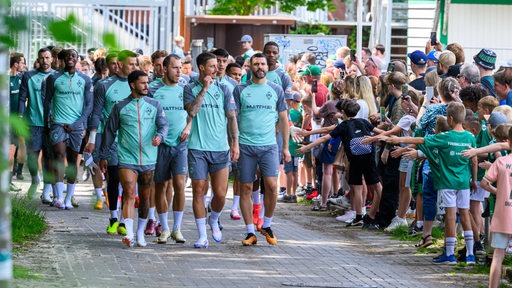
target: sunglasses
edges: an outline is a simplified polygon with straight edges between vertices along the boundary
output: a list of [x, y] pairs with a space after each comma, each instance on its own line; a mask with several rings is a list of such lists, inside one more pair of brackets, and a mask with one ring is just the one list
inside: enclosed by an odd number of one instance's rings
[[408, 101], [412, 100], [411, 99], [411, 97], [410, 96], [407, 96], [403, 97], [403, 100]]

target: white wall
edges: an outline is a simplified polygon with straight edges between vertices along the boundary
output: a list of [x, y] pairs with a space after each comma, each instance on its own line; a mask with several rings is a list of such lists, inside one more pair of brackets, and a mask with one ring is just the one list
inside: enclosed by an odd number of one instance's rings
[[448, 43], [459, 42], [465, 50], [466, 62], [473, 63], [473, 56], [477, 54], [482, 48], [489, 48], [495, 51], [497, 55], [496, 69], [502, 63], [512, 58], [512, 5], [493, 5], [451, 4], [450, 9], [448, 23]]

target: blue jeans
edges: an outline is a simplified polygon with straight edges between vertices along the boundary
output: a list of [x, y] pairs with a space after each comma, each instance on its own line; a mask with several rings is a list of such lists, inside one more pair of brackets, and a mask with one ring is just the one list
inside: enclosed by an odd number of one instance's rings
[[425, 160], [422, 173], [423, 177], [423, 188], [422, 192], [423, 200], [423, 221], [433, 221], [435, 218], [437, 210], [436, 208], [437, 202], [437, 192], [434, 187], [434, 184], [430, 167], [428, 160]]

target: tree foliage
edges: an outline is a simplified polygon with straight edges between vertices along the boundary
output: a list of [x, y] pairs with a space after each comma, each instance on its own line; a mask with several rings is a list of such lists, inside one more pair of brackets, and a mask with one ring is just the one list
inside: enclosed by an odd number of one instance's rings
[[244, 16], [249, 15], [261, 8], [265, 9], [270, 8], [279, 3], [281, 12], [290, 13], [300, 6], [306, 6], [308, 11], [314, 11], [318, 9], [323, 9], [327, 8], [330, 12], [336, 8], [332, 1], [333, 0], [283, 0], [279, 1], [275, 0], [216, 0], [213, 8], [208, 13], [212, 15], [239, 15]]

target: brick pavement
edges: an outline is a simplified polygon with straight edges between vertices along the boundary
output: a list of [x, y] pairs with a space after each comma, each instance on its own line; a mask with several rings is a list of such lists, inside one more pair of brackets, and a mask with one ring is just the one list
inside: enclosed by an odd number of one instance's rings
[[[454, 273], [453, 267], [430, 264], [432, 255], [417, 255], [412, 245], [392, 240], [389, 236], [379, 233], [345, 228], [331, 216], [310, 212], [308, 207], [290, 204], [279, 204], [273, 226], [280, 243], [271, 247], [259, 233], [257, 246], [243, 248], [240, 241], [245, 236], [243, 222], [229, 219], [230, 199], [226, 204], [221, 220], [224, 227], [223, 243], [215, 243], [209, 233], [210, 245], [208, 249], [193, 249], [192, 244], [196, 241], [197, 234], [191, 208], [191, 191], [187, 189], [186, 212], [183, 219], [182, 232], [187, 240], [186, 244], [156, 244], [156, 237], [147, 237], [148, 246], [144, 248], [127, 248], [122, 245], [120, 236], [112, 236], [105, 233], [108, 217], [108, 210], [96, 211], [92, 209], [91, 184], [78, 184], [76, 194], [81, 206], [71, 211], [61, 211], [51, 207], [43, 206], [50, 229], [39, 242], [26, 249], [30, 252], [15, 258], [15, 263], [40, 272], [43, 278], [38, 281], [18, 280], [14, 283], [19, 287], [241, 287], [460, 287], [486, 285], [486, 276], [469, 276], [464, 273]], [[173, 213], [169, 213], [171, 226]], [[305, 217], [298, 221], [296, 217]]]

